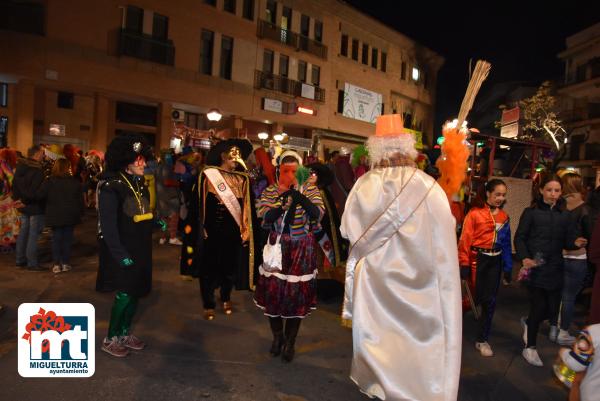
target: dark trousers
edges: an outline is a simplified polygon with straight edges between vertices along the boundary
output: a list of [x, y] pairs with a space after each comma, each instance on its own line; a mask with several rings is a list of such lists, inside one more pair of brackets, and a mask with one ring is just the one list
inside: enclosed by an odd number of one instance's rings
[[214, 309], [216, 305], [214, 291], [220, 287], [220, 297], [222, 302], [229, 302], [235, 281], [236, 273], [239, 267], [240, 260], [239, 247], [236, 243], [237, 238], [233, 239], [214, 236], [210, 236], [205, 242], [204, 255], [200, 272], [200, 288], [204, 309]]
[[71, 252], [71, 247], [73, 242], [73, 238], [74, 226], [63, 226], [59, 227], [52, 227], [52, 248], [53, 262], [56, 264], [69, 264], [70, 260]]
[[552, 290], [528, 286], [530, 302], [530, 309], [527, 321], [527, 347], [536, 347], [537, 336], [541, 322], [550, 317], [550, 325], [556, 325], [561, 298], [561, 288]]
[[502, 271], [501, 255], [493, 256], [489, 256], [478, 252], [477, 259], [476, 284], [475, 290], [476, 294], [476, 304], [481, 305], [481, 316], [478, 322], [478, 331], [477, 342], [486, 342], [489, 337], [492, 321], [495, 311], [497, 295]]

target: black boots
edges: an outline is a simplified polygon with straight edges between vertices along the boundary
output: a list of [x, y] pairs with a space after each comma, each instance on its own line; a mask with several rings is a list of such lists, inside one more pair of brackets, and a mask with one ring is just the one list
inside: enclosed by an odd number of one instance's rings
[[295, 350], [294, 346], [296, 337], [298, 333], [301, 321], [301, 318], [287, 318], [285, 326], [285, 342], [283, 351], [282, 356], [283, 360], [287, 362], [291, 362], [294, 358]]
[[270, 354], [275, 357], [280, 355], [284, 344], [283, 325], [283, 321], [281, 317], [269, 317], [269, 321], [273, 335], [273, 340], [272, 345], [270, 350]]

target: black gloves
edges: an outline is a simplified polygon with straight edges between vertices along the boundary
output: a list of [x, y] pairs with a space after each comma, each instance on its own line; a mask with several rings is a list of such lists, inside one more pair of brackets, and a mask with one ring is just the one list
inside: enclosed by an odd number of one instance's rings
[[277, 207], [279, 208], [273, 208], [266, 212], [264, 216], [264, 222], [268, 224], [272, 224], [282, 215], [284, 211], [281, 207]]

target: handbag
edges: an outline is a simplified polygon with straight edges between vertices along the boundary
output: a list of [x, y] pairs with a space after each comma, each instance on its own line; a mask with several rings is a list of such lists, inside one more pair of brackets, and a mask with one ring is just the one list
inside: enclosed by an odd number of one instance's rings
[[288, 211], [286, 210], [283, 217], [281, 230], [278, 234], [276, 240], [274, 244], [270, 244], [270, 242], [268, 239], [263, 249], [263, 259], [262, 268], [267, 272], [280, 272], [282, 269], [282, 253], [280, 241], [283, 231], [285, 224], [285, 219]]

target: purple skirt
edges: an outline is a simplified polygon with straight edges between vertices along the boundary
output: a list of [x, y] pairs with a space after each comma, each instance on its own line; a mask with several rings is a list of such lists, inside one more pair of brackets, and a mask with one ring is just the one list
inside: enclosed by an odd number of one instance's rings
[[[264, 310], [265, 316], [290, 318], [307, 316], [316, 306], [316, 292], [317, 260], [316, 243], [314, 235], [310, 233], [304, 237], [292, 239], [288, 234], [283, 234], [280, 241], [282, 249], [282, 271], [275, 273], [263, 271], [262, 265], [259, 269], [259, 277], [255, 292], [254, 299], [257, 306]], [[276, 239], [276, 233], [271, 233], [269, 242], [274, 243]]]

